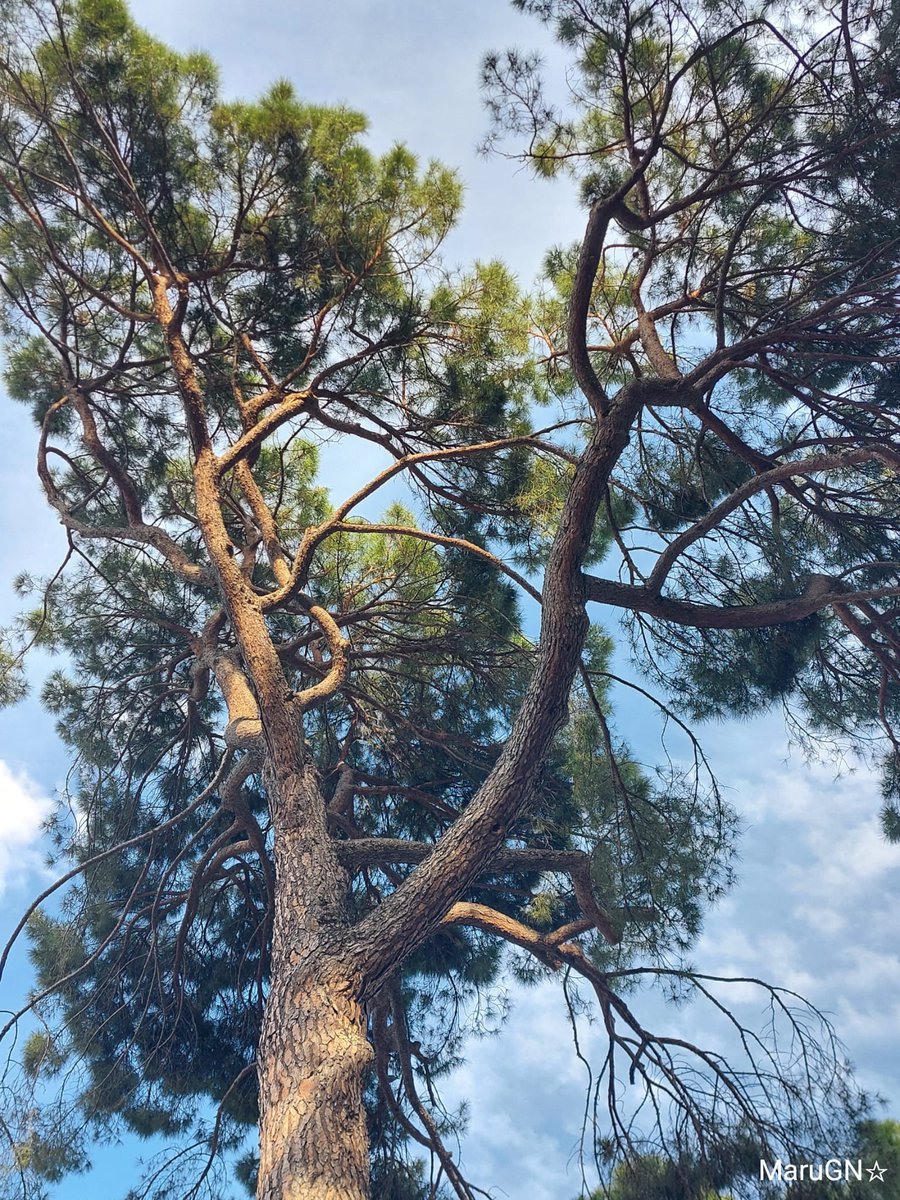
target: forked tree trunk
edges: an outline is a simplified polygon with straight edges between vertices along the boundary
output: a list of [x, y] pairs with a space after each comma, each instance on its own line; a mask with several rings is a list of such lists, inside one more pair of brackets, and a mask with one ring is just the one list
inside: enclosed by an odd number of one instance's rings
[[[368, 1140], [363, 1094], [372, 1051], [366, 1035], [365, 1014], [359, 999], [359, 983], [341, 969], [339, 949], [347, 885], [346, 875], [311, 825], [318, 824], [314, 816], [309, 823], [289, 818], [279, 830], [276, 819], [276, 893], [269, 992], [257, 1060], [260, 1104], [260, 1169], [256, 1200], [368, 1200], [370, 1193]], [[278, 804], [281, 814], [324, 811], [320, 797], [294, 795], [295, 804]], [[299, 791], [316, 786], [311, 772], [305, 773]]]

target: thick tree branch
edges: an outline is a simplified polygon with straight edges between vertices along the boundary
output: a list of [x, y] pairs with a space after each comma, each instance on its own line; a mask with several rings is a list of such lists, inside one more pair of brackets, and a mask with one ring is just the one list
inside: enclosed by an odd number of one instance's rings
[[645, 615], [686, 627], [716, 629], [755, 629], [798, 621], [831, 606], [900, 596], [900, 584], [854, 591], [825, 576], [813, 576], [805, 593], [799, 596], [769, 603], [727, 606], [708, 605], [672, 598], [655, 596], [646, 588], [585, 575], [587, 600]]
[[567, 712], [568, 695], [580, 658], [587, 629], [582, 566], [610, 475], [626, 445], [633, 421], [654, 389], [639, 382], [622, 389], [600, 421], [576, 469], [563, 509], [545, 574], [541, 636], [537, 654], [537, 664], [504, 750], [474, 799], [441, 839], [434, 853], [371, 915], [350, 933], [348, 949], [360, 965], [367, 992], [374, 991], [412, 949], [426, 939], [447, 910], [484, 869], [501, 846], [515, 818], [528, 807], [548, 749]]

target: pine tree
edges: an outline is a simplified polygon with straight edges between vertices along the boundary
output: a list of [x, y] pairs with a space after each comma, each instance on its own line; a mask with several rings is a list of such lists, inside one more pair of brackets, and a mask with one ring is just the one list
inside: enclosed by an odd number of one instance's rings
[[[729, 885], [734, 822], [693, 739], [694, 767], [643, 770], [614, 726], [610, 632], [623, 615], [664, 717], [690, 735], [689, 718], [783, 705], [798, 733], [895, 742], [897, 655], [895, 364], [899, 322], [894, 215], [880, 203], [884, 163], [896, 158], [895, 30], [890, 11], [847, 12], [826, 31], [797, 14], [776, 29], [766, 6], [525, 0], [516, 5], [553, 24], [572, 57], [572, 107], [558, 111], [543, 98], [536, 60], [514, 54], [487, 59], [484, 83], [498, 141], [513, 130], [538, 174], [578, 179], [588, 216], [581, 242], [549, 251], [543, 290], [527, 298], [500, 263], [449, 274], [437, 254], [461, 203], [458, 179], [400, 147], [372, 155], [359, 113], [305, 105], [283, 81], [256, 102], [223, 102], [208, 58], [173, 53], [135, 26], [120, 0], [11, 0], [2, 13], [0, 246], [8, 393], [31, 407], [39, 428], [39, 478], [69, 537], [66, 564], [51, 581], [20, 580], [35, 601], [19, 635], [65, 656], [43, 695], [72, 751], [71, 820], [56, 824], [63, 905], [28, 915], [42, 1032], [28, 1040], [21, 1067], [37, 1098], [6, 1121], [21, 1187], [84, 1165], [83, 1135], [123, 1128], [169, 1138], [180, 1148], [134, 1195], [222, 1195], [222, 1175], [258, 1125], [260, 1153], [240, 1156], [238, 1175], [262, 1200], [475, 1195], [450, 1149], [436, 1082], [458, 1059], [475, 1003], [489, 1005], [504, 974], [584, 982], [607, 1029], [608, 1130], [597, 1159], [656, 1148], [662, 1162], [714, 1163], [739, 1137], [786, 1154], [851, 1140], [860, 1105], [826, 1021], [780, 988], [761, 985], [787, 1041], [754, 1039], [687, 956], [707, 905]], [[750, 1059], [737, 1064], [643, 1025], [630, 993], [643, 981], [707, 999], [731, 1024]], [[887, 753], [885, 825], [895, 829], [896, 761]], [[0, 657], [11, 700], [22, 691], [15, 645]], [[333, 498], [323, 448], [354, 482]], [[648, 1128], [635, 1124], [631, 1089], [645, 1091]], [[529, 638], [526, 605], [540, 604], [540, 637]], [[603, 632], [589, 623], [588, 604], [607, 605]], [[423, 1150], [435, 1163], [430, 1185], [414, 1159]]]

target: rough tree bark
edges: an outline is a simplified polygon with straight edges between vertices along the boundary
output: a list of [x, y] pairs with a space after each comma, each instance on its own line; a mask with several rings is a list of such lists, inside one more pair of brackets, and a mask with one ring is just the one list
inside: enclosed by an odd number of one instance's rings
[[273, 977], [260, 1051], [258, 1074], [261, 1107], [258, 1200], [366, 1200], [369, 1196], [369, 1159], [363, 1093], [372, 1050], [367, 1038], [365, 1014], [357, 995], [358, 983], [341, 978], [320, 956], [314, 964], [291, 962], [283, 927], [273, 955]]
[[347, 971], [340, 952], [349, 881], [330, 848], [322, 817], [325, 807], [312, 766], [270, 773], [269, 792], [274, 798], [276, 880], [270, 987], [258, 1057], [260, 1112], [260, 1161], [257, 1200], [365, 1200], [369, 1195], [369, 1157], [363, 1094], [372, 1051], [366, 1036], [366, 1015], [360, 1000], [360, 981]]

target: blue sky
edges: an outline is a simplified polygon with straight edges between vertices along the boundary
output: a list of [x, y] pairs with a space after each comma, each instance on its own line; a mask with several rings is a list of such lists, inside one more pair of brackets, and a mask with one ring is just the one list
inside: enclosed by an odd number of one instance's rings
[[[453, 5], [397, 0], [377, 8], [352, 0], [316, 5], [307, 0], [263, 0], [250, 7], [223, 0], [139, 0], [131, 7], [146, 28], [180, 49], [203, 47], [219, 62], [228, 94], [254, 96], [276, 77], [290, 78], [305, 99], [343, 103], [367, 112], [376, 150], [402, 139], [424, 158], [433, 156], [459, 168], [466, 185], [466, 211], [446, 250], [451, 263], [502, 257], [527, 283], [549, 244], [578, 238], [582, 216], [565, 183], [536, 183], [514, 162], [474, 153], [487, 125], [477, 92], [479, 61], [487, 49], [540, 44], [543, 32], [501, 0], [458, 0]], [[878, 834], [878, 780], [863, 764], [808, 763], [788, 746], [780, 718], [772, 715], [752, 722], [720, 724], [701, 731], [716, 771], [745, 822], [738, 886], [711, 916], [693, 959], [702, 970], [758, 975], [799, 990], [832, 1014], [864, 1084], [888, 1098], [892, 1112], [900, 1114], [900, 960], [895, 933], [900, 892], [900, 846], [887, 846]], [[560, 992], [547, 985], [516, 995], [512, 1017], [501, 1035], [473, 1044], [467, 1063], [447, 1085], [448, 1101], [469, 1100], [472, 1131], [463, 1148], [463, 1160], [475, 1182], [502, 1196], [565, 1200], [577, 1194], [581, 1179], [574, 1157], [584, 1100], [585, 1073], [574, 1056]], [[32, 699], [0, 716], [0, 898], [10, 918], [42, 884], [38, 835], [53, 790], [64, 778], [67, 762], [49, 721]], [[21, 410], [11, 415], [0, 448], [0, 494], [10, 498], [0, 540], [0, 620], [16, 610], [7, 581], [24, 568], [37, 573], [55, 567], [63, 543], [60, 528], [44, 506], [33, 477], [34, 433]], [[648, 711], [629, 702], [619, 718], [619, 732], [651, 761], [658, 727]], [[105, 1170], [93, 1186], [112, 1197], [133, 1170], [139, 1151], [131, 1144], [104, 1153]], [[638, 1003], [648, 1022], [702, 1035], [702, 1016], [690, 1008], [667, 1013], [652, 995]], [[0, 997], [3, 1008], [15, 1003], [28, 986], [22, 958]], [[86, 1192], [85, 1182], [75, 1180], [52, 1191], [53, 1200], [72, 1200]], [[328, 482], [338, 492], [342, 467], [339, 454], [327, 457]], [[595, 1031], [584, 1029], [584, 1047], [599, 1049]], [[543, 42], [552, 67], [558, 52]], [[37, 680], [47, 665], [39, 660], [33, 665]]]

